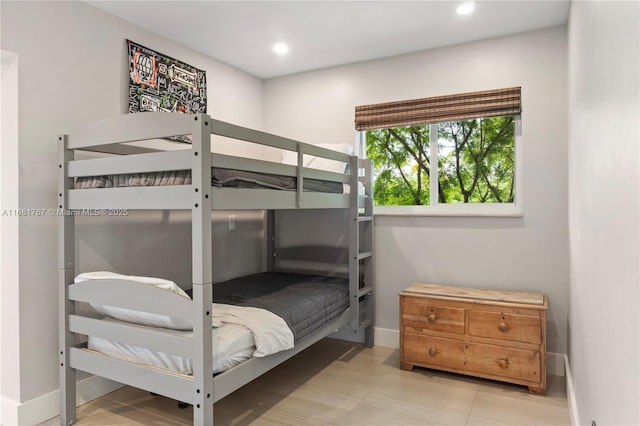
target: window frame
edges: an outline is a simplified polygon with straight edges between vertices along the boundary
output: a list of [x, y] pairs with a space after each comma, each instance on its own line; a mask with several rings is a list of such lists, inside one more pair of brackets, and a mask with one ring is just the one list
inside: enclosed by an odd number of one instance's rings
[[[373, 216], [433, 216], [490, 217], [523, 217], [523, 153], [522, 122], [520, 114], [513, 118], [515, 122], [514, 158], [514, 167], [515, 191], [513, 203], [454, 203], [442, 204], [438, 202], [438, 179], [430, 179], [430, 205], [423, 205], [373, 206]], [[431, 161], [438, 156], [438, 147], [437, 124], [429, 124], [430, 136], [436, 135], [435, 139], [430, 137], [431, 141], [430, 145], [430, 164], [435, 165], [436, 177], [439, 173], [438, 161]], [[361, 157], [366, 157], [366, 130], [356, 131], [356, 143]]]

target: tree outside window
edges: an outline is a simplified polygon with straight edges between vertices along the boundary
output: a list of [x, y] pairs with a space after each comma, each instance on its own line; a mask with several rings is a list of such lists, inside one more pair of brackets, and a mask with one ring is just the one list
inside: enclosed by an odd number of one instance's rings
[[[370, 130], [366, 132], [366, 144], [367, 156], [373, 161], [374, 175], [374, 204], [383, 206], [406, 205], [430, 205], [432, 200], [440, 204], [513, 203], [515, 196], [515, 117], [504, 116], [442, 123], [435, 126], [424, 125]], [[431, 178], [437, 180], [437, 197], [431, 198]], [[437, 145], [435, 151], [430, 148], [432, 139]], [[430, 165], [437, 164], [437, 168]]]

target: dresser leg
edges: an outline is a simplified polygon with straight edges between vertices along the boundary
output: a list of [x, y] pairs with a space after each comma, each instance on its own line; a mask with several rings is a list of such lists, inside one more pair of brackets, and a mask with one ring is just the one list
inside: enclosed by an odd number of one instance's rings
[[529, 393], [537, 395], [545, 396], [546, 394], [546, 387], [534, 387], [530, 386], [528, 387]]
[[413, 364], [410, 364], [401, 362], [400, 365], [400, 369], [408, 371], [412, 371], [413, 367], [414, 367]]

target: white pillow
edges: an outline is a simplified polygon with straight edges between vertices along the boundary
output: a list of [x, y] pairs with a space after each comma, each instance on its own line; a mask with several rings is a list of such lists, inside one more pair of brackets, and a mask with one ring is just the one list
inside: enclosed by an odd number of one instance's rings
[[[144, 325], [180, 330], [193, 330], [193, 322], [190, 320], [158, 314], [132, 310], [124, 308], [94, 304], [90, 304], [96, 311], [104, 315], [124, 321]], [[118, 279], [131, 281], [143, 284], [170, 292], [176, 295], [176, 297], [182, 297], [191, 300], [191, 298], [178, 286], [172, 281], [159, 278], [136, 276], [130, 276], [104, 271], [83, 273], [75, 278], [74, 283], [78, 283], [87, 282], [91, 280], [107, 280]]]
[[[346, 169], [347, 163], [339, 161], [308, 155], [304, 155], [303, 166], [338, 173], [344, 173]], [[344, 153], [348, 155], [352, 155], [354, 150], [352, 145], [347, 143], [333, 144], [328, 143], [326, 144], [317, 144], [316, 146]], [[297, 166], [297, 152], [286, 150], [282, 150], [282, 163]]]

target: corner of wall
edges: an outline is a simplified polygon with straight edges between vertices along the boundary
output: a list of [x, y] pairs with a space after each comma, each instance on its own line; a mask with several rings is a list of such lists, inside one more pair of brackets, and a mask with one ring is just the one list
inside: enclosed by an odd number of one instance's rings
[[[10, 214], [18, 208], [18, 157], [18, 56], [14, 53], [0, 49], [1, 76], [0, 81], [0, 114], [1, 120], [0, 169], [0, 232], [2, 244], [0, 248], [0, 368], [2, 375], [0, 382], [2, 401], [0, 408], [0, 421], [7, 426], [14, 420], [14, 401], [20, 399], [20, 351], [19, 316], [19, 287], [10, 283], [19, 283], [18, 232], [18, 217]], [[8, 186], [5, 182], [12, 182]]]
[[578, 409], [574, 386], [568, 356], [564, 354], [564, 366], [566, 378], [566, 382], [567, 398], [569, 408], [569, 412], [572, 426], [578, 426], [581, 424], [580, 422]]

